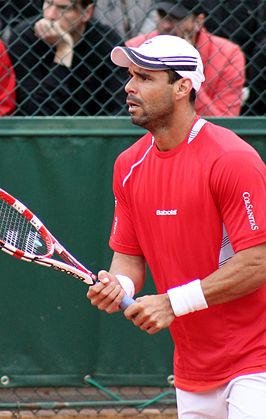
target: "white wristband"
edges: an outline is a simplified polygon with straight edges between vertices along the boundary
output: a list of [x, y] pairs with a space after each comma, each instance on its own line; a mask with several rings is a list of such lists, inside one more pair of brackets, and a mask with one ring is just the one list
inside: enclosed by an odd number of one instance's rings
[[200, 279], [196, 279], [184, 285], [169, 289], [167, 293], [169, 297], [172, 308], [176, 316], [181, 316], [187, 314], [191, 312], [197, 311], [208, 308], [208, 306], [201, 287], [201, 283]]
[[135, 293], [135, 289], [134, 282], [128, 277], [124, 275], [119, 274], [115, 274], [116, 277], [120, 283], [120, 284], [128, 296], [133, 298]]

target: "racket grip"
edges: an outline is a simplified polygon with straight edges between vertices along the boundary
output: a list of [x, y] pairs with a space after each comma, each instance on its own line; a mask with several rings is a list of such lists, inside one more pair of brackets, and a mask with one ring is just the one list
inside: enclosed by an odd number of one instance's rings
[[[132, 304], [135, 303], [135, 300], [127, 295], [128, 294], [125, 294], [120, 304], [121, 311], [122, 309], [123, 311]], [[100, 282], [97, 278], [95, 282], [96, 283]]]
[[132, 304], [135, 303], [135, 300], [127, 295], [125, 295], [122, 300], [120, 304], [120, 308], [123, 310], [124, 310]]

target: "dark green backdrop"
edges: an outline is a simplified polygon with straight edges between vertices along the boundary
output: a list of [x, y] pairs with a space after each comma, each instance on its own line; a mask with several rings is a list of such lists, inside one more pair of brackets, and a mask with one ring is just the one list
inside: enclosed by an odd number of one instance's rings
[[[91, 307], [86, 297], [87, 286], [61, 273], [18, 261], [0, 252], [0, 280], [1, 309], [0, 336], [1, 341], [0, 358], [0, 378], [7, 376], [10, 381], [9, 386], [46, 386], [85, 385], [84, 377], [88, 375], [105, 385], [167, 385], [167, 378], [172, 372], [172, 354], [173, 348], [168, 332], [164, 331], [154, 336], [149, 336], [133, 327], [120, 313], [110, 316]], [[138, 138], [144, 131], [131, 125], [129, 118], [99, 118], [33, 118], [2, 118], [0, 125], [0, 149], [1, 155], [0, 186], [27, 204], [45, 223], [55, 236], [85, 264], [95, 271], [102, 268], [108, 268], [111, 256], [108, 241], [113, 212], [112, 175], [113, 164], [116, 156]], [[266, 161], [266, 118], [236, 118], [232, 119], [213, 119], [213, 121], [231, 128], [253, 145]], [[149, 276], [144, 292], [154, 292], [152, 281]]]

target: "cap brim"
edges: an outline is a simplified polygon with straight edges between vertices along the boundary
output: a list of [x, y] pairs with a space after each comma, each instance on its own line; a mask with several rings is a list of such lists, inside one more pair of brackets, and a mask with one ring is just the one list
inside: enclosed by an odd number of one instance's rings
[[128, 54], [127, 51], [128, 48], [124, 47], [120, 47], [118, 46], [113, 49], [111, 53], [111, 59], [113, 63], [120, 67], [129, 67], [129, 66], [132, 62], [130, 59]]
[[165, 70], [170, 68], [169, 64], [165, 63], [161, 58], [153, 57], [148, 57], [143, 55], [138, 52], [136, 48], [119, 47], [115, 47], [111, 53], [111, 59], [113, 63], [121, 67], [129, 67], [131, 63], [133, 63], [140, 67], [145, 69], [156, 70]]

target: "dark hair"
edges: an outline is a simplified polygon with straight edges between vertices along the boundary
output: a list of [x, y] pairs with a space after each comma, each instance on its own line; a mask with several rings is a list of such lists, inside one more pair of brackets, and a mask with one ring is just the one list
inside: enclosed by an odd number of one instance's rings
[[72, 0], [72, 4], [75, 5], [81, 4], [80, 5], [83, 7], [81, 8], [85, 8], [91, 4], [95, 4], [94, 5], [96, 4], [96, 0]]
[[[166, 70], [167, 74], [168, 72], [169, 79], [169, 83], [172, 84], [173, 84], [178, 80], [182, 79], [183, 77], [180, 75], [174, 70], [170, 69], [171, 70]], [[190, 93], [189, 100], [191, 104], [194, 104], [196, 99], [196, 92], [194, 88], [193, 87]]]
[[[169, 0], [165, 1], [157, 0], [155, 2], [155, 6], [156, 10], [159, 10], [164, 11], [165, 7], [162, 6], [166, 3], [167, 3], [168, 8], [171, 3], [172, 5], [172, 10], [170, 9], [169, 8], [167, 12], [163, 12], [167, 15], [171, 15], [171, 11], [173, 11], [175, 7], [184, 9], [184, 11], [187, 11], [187, 15], [193, 14], [197, 16], [202, 13], [206, 15], [210, 14], [212, 12], [214, 3], [213, 0], [177, 0]], [[162, 8], [160, 10], [160, 4]], [[156, 4], [158, 5], [156, 9]], [[178, 14], [177, 17], [178, 19]]]

